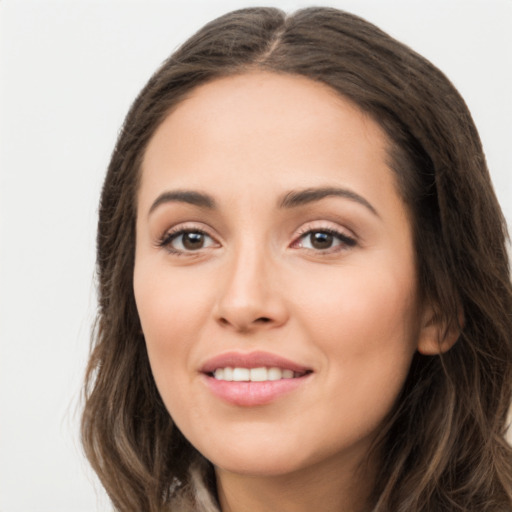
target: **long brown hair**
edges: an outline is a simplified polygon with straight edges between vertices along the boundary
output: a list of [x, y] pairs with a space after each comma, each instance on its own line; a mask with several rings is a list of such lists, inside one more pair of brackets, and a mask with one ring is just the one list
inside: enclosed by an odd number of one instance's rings
[[412, 214], [420, 286], [424, 299], [434, 305], [438, 320], [449, 328], [460, 328], [459, 342], [443, 356], [415, 355], [405, 386], [376, 446], [384, 455], [373, 497], [374, 512], [512, 511], [512, 452], [505, 439], [507, 415], [512, 395], [512, 295], [506, 246], [506, 225], [493, 191], [477, 131], [465, 103], [448, 79], [428, 61], [369, 23], [353, 15], [330, 8], [307, 8], [288, 16], [273, 8], [254, 8], [232, 12], [209, 23], [173, 54], [150, 80], [131, 107], [112, 156], [101, 197], [97, 243], [97, 269], [99, 285], [99, 309], [93, 348], [87, 371], [82, 431], [84, 450], [118, 511], [199, 510], [216, 510], [212, 467], [186, 440], [176, 427], [161, 401], [151, 373], [132, 289], [135, 241], [136, 196], [141, 160], [150, 138], [169, 112], [195, 87], [217, 78], [256, 69], [300, 75], [323, 82], [360, 107], [385, 129], [391, 144], [390, 165], [396, 173], [399, 189]]

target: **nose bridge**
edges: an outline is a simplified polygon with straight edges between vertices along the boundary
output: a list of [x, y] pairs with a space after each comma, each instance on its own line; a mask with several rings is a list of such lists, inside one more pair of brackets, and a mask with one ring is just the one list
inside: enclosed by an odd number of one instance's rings
[[249, 330], [257, 326], [282, 323], [286, 316], [284, 305], [276, 286], [276, 268], [268, 247], [254, 239], [247, 238], [234, 248], [226, 262], [225, 275], [222, 288], [219, 292], [217, 316], [221, 323], [229, 325], [238, 330]]

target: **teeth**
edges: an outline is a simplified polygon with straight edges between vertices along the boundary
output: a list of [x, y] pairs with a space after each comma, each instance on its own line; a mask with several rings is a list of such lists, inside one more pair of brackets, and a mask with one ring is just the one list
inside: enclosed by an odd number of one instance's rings
[[241, 382], [257, 382], [272, 381], [284, 379], [290, 379], [299, 376], [299, 374], [295, 374], [292, 370], [273, 367], [269, 368], [263, 367], [249, 369], [236, 367], [235, 368], [228, 367], [224, 368], [219, 368], [214, 371], [214, 378], [218, 380]]
[[284, 369], [282, 373], [282, 378], [286, 379], [293, 378], [294, 376], [294, 372], [291, 370]]
[[233, 368], [233, 381], [249, 381], [250, 379], [250, 370], [246, 368]]
[[268, 380], [268, 373], [267, 369], [263, 367], [264, 368], [256, 368], [250, 369], [250, 380], [253, 382], [260, 382]]
[[276, 380], [280, 380], [283, 376], [282, 373], [283, 373], [281, 369], [279, 368], [269, 368], [268, 371], [268, 380], [272, 381]]

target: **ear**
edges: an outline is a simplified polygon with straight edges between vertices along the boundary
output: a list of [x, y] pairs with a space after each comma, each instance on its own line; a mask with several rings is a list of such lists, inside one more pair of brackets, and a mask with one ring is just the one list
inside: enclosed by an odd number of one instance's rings
[[423, 312], [421, 322], [421, 329], [419, 335], [417, 346], [418, 352], [424, 355], [437, 355], [447, 352], [458, 340], [464, 324], [464, 315], [460, 307], [457, 316], [450, 321], [438, 314], [432, 306], [427, 306]]

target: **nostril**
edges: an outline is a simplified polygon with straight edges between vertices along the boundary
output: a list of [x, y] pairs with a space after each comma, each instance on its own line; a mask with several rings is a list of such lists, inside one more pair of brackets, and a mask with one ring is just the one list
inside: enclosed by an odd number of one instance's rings
[[257, 328], [257, 326], [261, 326], [271, 324], [273, 320], [268, 317], [258, 317], [252, 320], [246, 320], [234, 318], [232, 320], [228, 317], [221, 317], [217, 319], [221, 326], [228, 327], [232, 327], [241, 332], [248, 332], [252, 330], [252, 328]]

